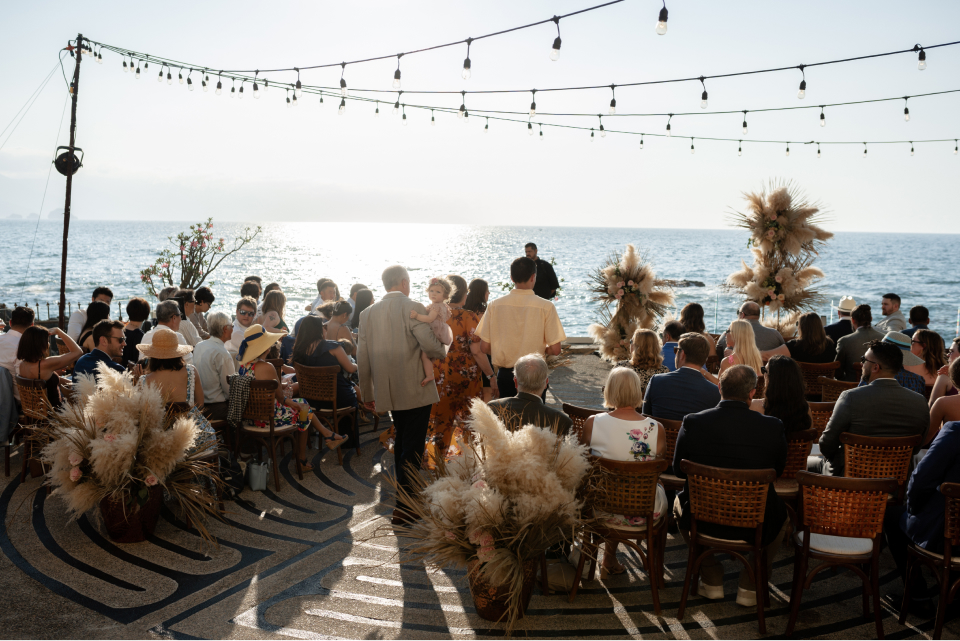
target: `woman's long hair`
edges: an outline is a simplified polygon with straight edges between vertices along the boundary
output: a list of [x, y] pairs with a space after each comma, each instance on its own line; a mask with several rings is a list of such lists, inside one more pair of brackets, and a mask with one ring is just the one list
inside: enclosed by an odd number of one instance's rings
[[454, 274], [450, 274], [445, 278], [453, 285], [453, 289], [446, 302], [449, 304], [461, 304], [468, 292], [468, 288], [466, 280], [462, 277]]
[[270, 311], [276, 312], [281, 319], [284, 319], [286, 299], [282, 291], [278, 290], [272, 290], [265, 295], [263, 300], [262, 311], [264, 315]]
[[299, 331], [297, 333], [293, 349], [292, 358], [293, 362], [305, 363], [308, 357], [313, 351], [312, 346], [316, 343], [325, 339], [325, 330], [323, 321], [319, 316], [309, 315], [302, 320]]
[[913, 336], [913, 340], [917, 341], [921, 344], [922, 350], [921, 357], [925, 362], [925, 368], [931, 376], [936, 376], [939, 369], [946, 364], [945, 351], [944, 343], [942, 337], [937, 333], [931, 330], [925, 329], [919, 329]]
[[799, 345], [805, 352], [816, 355], [822, 354], [828, 347], [830, 342], [825, 332], [821, 318], [816, 312], [808, 312], [800, 316], [798, 323], [799, 333], [797, 341]]
[[110, 311], [110, 305], [101, 301], [93, 301], [88, 306], [86, 310], [87, 314], [87, 319], [81, 330], [81, 334], [88, 330], [92, 330], [96, 323], [102, 320], [109, 319]]
[[809, 407], [805, 397], [805, 386], [802, 372], [798, 363], [788, 356], [776, 355], [769, 360], [766, 366], [767, 380], [763, 402], [764, 414], [778, 418], [784, 425], [786, 432], [802, 431], [811, 427], [812, 423], [809, 412]]
[[368, 289], [359, 291], [356, 295], [354, 313], [350, 324], [355, 330], [359, 327], [361, 311], [363, 311], [372, 305], [374, 296], [372, 291]]
[[474, 279], [469, 283], [466, 299], [463, 305], [463, 309], [469, 310], [481, 315], [486, 311], [487, 304], [486, 299], [489, 288], [488, 283], [482, 279]]
[[662, 347], [658, 336], [653, 330], [640, 328], [635, 331], [632, 337], [631, 342], [632, 352], [630, 362], [633, 367], [639, 369], [654, 369], [658, 368], [662, 365], [663, 361]]
[[702, 334], [707, 330], [704, 321], [704, 311], [702, 306], [697, 303], [689, 303], [681, 309], [679, 321], [683, 326], [685, 331], [689, 332]]
[[729, 332], [734, 340], [734, 344], [733, 351], [740, 363], [752, 367], [759, 377], [763, 364], [762, 357], [756, 345], [755, 338], [755, 334], [752, 326], [747, 320], [736, 320], [731, 323]]

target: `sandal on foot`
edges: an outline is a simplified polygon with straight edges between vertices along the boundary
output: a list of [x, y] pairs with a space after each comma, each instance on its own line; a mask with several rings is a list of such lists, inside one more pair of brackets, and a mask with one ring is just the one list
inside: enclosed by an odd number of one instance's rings
[[605, 565], [601, 565], [601, 579], [607, 578], [609, 576], [619, 575], [625, 573], [626, 569], [623, 565], [617, 564], [616, 566], [610, 567]]
[[338, 448], [346, 442], [347, 437], [342, 435], [334, 435], [334, 437], [328, 438], [324, 441], [326, 445], [329, 450], [334, 450]]
[[300, 459], [299, 462], [301, 469], [301, 471], [306, 472], [312, 471], [314, 468], [313, 464], [308, 463], [306, 459]]

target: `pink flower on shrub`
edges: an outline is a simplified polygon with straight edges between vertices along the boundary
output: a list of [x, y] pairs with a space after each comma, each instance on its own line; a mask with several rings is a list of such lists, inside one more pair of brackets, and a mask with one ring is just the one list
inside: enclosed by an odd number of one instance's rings
[[444, 534], [445, 538], [449, 540], [454, 541], [456, 540], [456, 534], [452, 531], [446, 531]]
[[491, 547], [481, 547], [478, 552], [478, 560], [482, 562], [486, 562], [493, 559], [494, 555], [495, 548]]
[[197, 247], [198, 244], [197, 241], [192, 241], [190, 245], [193, 248]]
[[73, 451], [69, 456], [68, 460], [71, 466], [77, 466], [81, 463], [83, 459], [81, 455]]
[[619, 281], [617, 284], [618, 288], [622, 288], [625, 284], [624, 281]]
[[82, 473], [79, 467], [73, 467], [70, 473], [70, 480], [73, 482], [78, 482], [82, 476]]
[[104, 440], [108, 442], [114, 442], [116, 439], [116, 435], [112, 434], [107, 434], [104, 436]]
[[164, 263], [160, 266], [164, 269], [168, 269], [170, 266], [170, 264], [168, 263]]
[[151, 474], [147, 476], [145, 480], [145, 484], [148, 486], [153, 486], [157, 485], [158, 481], [157, 477]]
[[182, 253], [185, 249], [185, 245], [183, 244], [181, 244], [180, 249]]

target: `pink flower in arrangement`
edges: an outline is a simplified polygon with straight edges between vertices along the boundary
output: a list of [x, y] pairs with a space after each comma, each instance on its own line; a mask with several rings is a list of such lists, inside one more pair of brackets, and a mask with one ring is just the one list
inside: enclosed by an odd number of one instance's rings
[[620, 297], [624, 295], [625, 291], [621, 288], [622, 289], [619, 289], [617, 293], [618, 297]]
[[116, 441], [116, 435], [112, 434], [107, 434], [104, 436], [104, 440], [108, 442], [112, 442]]
[[783, 294], [779, 294], [777, 298], [778, 298], [779, 301], [784, 301], [785, 299], [785, 295]]
[[70, 473], [70, 480], [73, 482], [78, 482], [82, 476], [82, 473], [79, 467], [73, 467]]
[[479, 539], [479, 545], [482, 547], [488, 547], [492, 548], [494, 544], [493, 536], [489, 533], [485, 532]]
[[633, 280], [629, 280], [627, 284], [631, 287], [635, 286], [635, 284]]
[[619, 281], [617, 284], [618, 288], [620, 288], [624, 287], [625, 283], [624, 281]]
[[775, 277], [775, 281], [778, 283], [782, 283], [782, 277], [778, 275]]
[[493, 559], [494, 555], [495, 548], [491, 547], [481, 547], [478, 551], [478, 560], [481, 562], [485, 562], [489, 561]]
[[469, 541], [474, 544], [478, 544], [480, 539], [483, 535], [483, 531], [479, 529], [475, 529], [469, 533], [468, 538]]
[[153, 475], [148, 475], [145, 480], [145, 484], [148, 486], [153, 486], [157, 485], [158, 481], [157, 477]]
[[445, 538], [449, 540], [454, 541], [456, 540], [456, 534], [452, 531], [446, 531], [444, 534]]
[[777, 219], [777, 215], [776, 212], [771, 212], [768, 214], [768, 218], [771, 220], [775, 220]]
[[487, 487], [487, 486], [486, 482], [482, 480], [479, 480], [472, 484], [472, 488], [483, 489]]
[[81, 455], [73, 451], [69, 456], [68, 460], [71, 466], [77, 466], [81, 463], [83, 459]]
[[775, 235], [775, 230], [771, 229], [767, 231], [767, 237], [772, 239]]

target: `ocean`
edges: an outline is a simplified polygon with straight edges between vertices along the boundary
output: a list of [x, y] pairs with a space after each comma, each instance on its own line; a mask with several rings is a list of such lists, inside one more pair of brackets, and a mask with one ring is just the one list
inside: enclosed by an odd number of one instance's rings
[[[380, 273], [389, 264], [402, 263], [410, 269], [413, 298], [426, 302], [425, 285], [430, 277], [454, 273], [467, 279], [484, 278], [490, 285], [492, 299], [506, 292], [497, 284], [509, 282], [509, 262], [522, 254], [525, 242], [536, 242], [541, 259], [553, 260], [564, 289], [555, 303], [568, 336], [586, 336], [588, 326], [597, 319], [598, 304], [589, 293], [588, 276], [611, 252], [631, 243], [646, 252], [659, 277], [704, 282], [704, 286], [675, 289], [677, 309], [689, 302], [699, 302], [705, 308], [708, 331], [720, 331], [734, 319], [740, 300], [722, 289], [726, 276], [739, 268], [741, 259], [751, 262], [745, 231], [569, 227], [496, 227], [492, 226], [313, 222], [309, 223], [267, 223], [252, 244], [228, 258], [212, 273], [210, 284], [217, 298], [214, 308], [232, 313], [245, 275], [260, 275], [265, 283], [279, 281], [288, 299], [287, 317], [296, 319], [317, 294], [315, 283], [321, 276], [334, 279], [344, 296], [353, 283], [363, 283], [381, 297]], [[959, 237], [953, 235], [840, 232], [830, 241], [816, 263], [826, 274], [817, 287], [826, 300], [818, 311], [830, 319], [830, 303], [847, 294], [870, 306], [879, 320], [881, 295], [890, 291], [900, 294], [905, 316], [912, 305], [925, 305], [930, 310], [931, 326], [948, 340], [957, 335], [958, 281], [950, 257]], [[68, 267], [67, 298], [74, 306], [88, 304], [94, 286], [108, 285], [120, 301], [146, 294], [138, 271], [151, 264], [169, 237], [188, 228], [189, 222], [76, 221], [71, 222]], [[4, 249], [0, 264], [0, 303], [39, 305], [41, 318], [47, 318], [47, 302], [54, 316], [58, 299], [62, 227], [59, 221], [2, 220], [0, 226]], [[214, 222], [214, 236], [230, 239], [246, 225]]]

